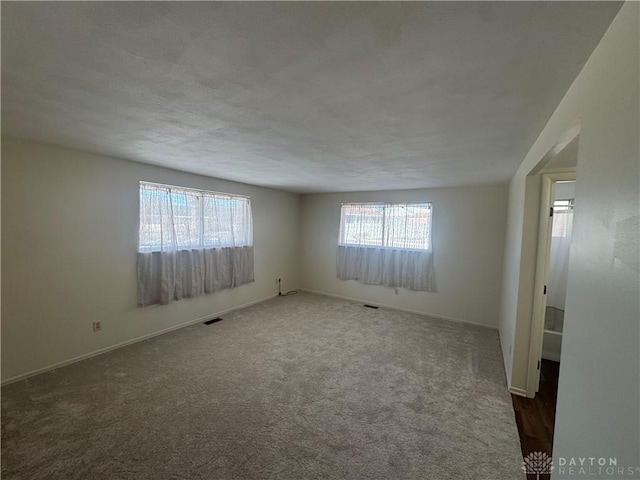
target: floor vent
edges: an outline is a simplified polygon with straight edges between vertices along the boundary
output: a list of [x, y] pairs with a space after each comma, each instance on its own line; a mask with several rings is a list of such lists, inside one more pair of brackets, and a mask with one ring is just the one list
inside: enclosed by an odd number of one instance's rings
[[367, 304], [364, 304], [364, 307], [375, 309], [377, 309], [380, 307], [376, 306]]
[[210, 325], [214, 323], [218, 322], [222, 320], [223, 319], [218, 317], [204, 322], [202, 322], [206, 325]]

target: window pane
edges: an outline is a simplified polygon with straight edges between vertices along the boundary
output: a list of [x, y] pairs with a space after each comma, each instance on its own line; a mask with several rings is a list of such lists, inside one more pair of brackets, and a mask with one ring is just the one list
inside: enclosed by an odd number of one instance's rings
[[140, 189], [140, 218], [139, 249], [142, 251], [148, 251], [159, 250], [162, 244], [164, 227], [163, 220], [168, 213], [169, 207], [169, 193], [168, 189], [156, 188], [141, 184]]
[[392, 204], [387, 207], [387, 230], [385, 246], [393, 248], [430, 250], [430, 237], [431, 209], [429, 205], [421, 204]]
[[252, 245], [252, 229], [251, 206], [249, 198], [177, 187], [166, 186], [141, 182], [140, 187], [140, 230], [139, 251], [152, 251], [241, 246]]
[[384, 206], [380, 205], [354, 204], [348, 204], [342, 206], [342, 216], [343, 234], [341, 238], [341, 243], [347, 245], [358, 245], [379, 246], [383, 246]]
[[554, 212], [552, 224], [552, 237], [566, 237], [571, 225], [570, 225], [573, 217], [574, 199], [568, 200], [555, 200], [553, 208]]
[[200, 199], [194, 192], [182, 191], [172, 191], [171, 198], [172, 216], [167, 217], [168, 222], [173, 221], [173, 225], [175, 230], [176, 244], [179, 249], [190, 249], [202, 247], [200, 231]]
[[407, 249], [431, 250], [431, 203], [394, 203], [392, 204], [343, 204], [341, 212], [341, 231], [339, 241], [340, 245], [353, 245]]

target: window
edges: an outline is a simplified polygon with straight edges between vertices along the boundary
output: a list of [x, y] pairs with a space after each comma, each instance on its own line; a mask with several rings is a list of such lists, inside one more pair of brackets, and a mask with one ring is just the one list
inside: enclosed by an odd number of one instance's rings
[[356, 246], [431, 251], [431, 229], [432, 207], [430, 203], [350, 203], [342, 205], [341, 214], [339, 245], [346, 246]]
[[574, 200], [572, 199], [569, 199], [565, 200], [555, 200], [554, 203], [554, 213], [559, 212], [566, 212], [572, 210], [574, 207]]
[[567, 200], [555, 200], [553, 208], [552, 237], [566, 237], [570, 229], [573, 217], [574, 201], [572, 198]]
[[145, 306], [158, 303], [164, 304], [187, 297], [194, 297], [228, 288], [234, 288], [254, 281], [254, 258], [253, 254], [251, 201], [247, 197], [144, 182], [140, 182], [139, 193], [140, 211], [139, 246], [137, 267], [138, 285], [138, 305]]
[[248, 246], [252, 245], [252, 223], [250, 198], [247, 197], [145, 182], [140, 182], [140, 209], [139, 252], [165, 251]]
[[337, 277], [342, 280], [354, 280], [364, 284], [379, 285], [390, 287], [401, 287], [419, 291], [435, 291], [431, 237], [432, 208], [431, 203], [351, 203], [342, 205], [341, 210], [340, 231], [336, 265]]

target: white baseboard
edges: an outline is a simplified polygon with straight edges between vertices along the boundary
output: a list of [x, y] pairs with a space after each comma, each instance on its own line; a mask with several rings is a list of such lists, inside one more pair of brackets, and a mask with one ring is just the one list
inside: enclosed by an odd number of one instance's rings
[[27, 378], [75, 363], [90, 358], [106, 353], [113, 350], [146, 340], [172, 331], [215, 318], [233, 311], [248, 307], [278, 297], [276, 294], [230, 308], [202, 317], [163, 329], [159, 331], [148, 334], [103, 348], [66, 360], [12, 377], [2, 381], [0, 387], [23, 380]]
[[516, 387], [509, 387], [509, 392], [516, 395], [524, 397], [527, 397], [527, 391]]
[[498, 327], [498, 332], [500, 344], [501, 356], [502, 357], [505, 376], [506, 383], [505, 385], [509, 390], [509, 385], [511, 381], [511, 373], [508, 368], [509, 362], [508, 364], [509, 358], [508, 360], [507, 354], [508, 350], [503, 343], [503, 338], [502, 333]]
[[[406, 308], [394, 306], [377, 302], [372, 302], [377, 306], [399, 311], [411, 313], [423, 316], [426, 316], [444, 320], [467, 324], [481, 327], [495, 330], [499, 330], [497, 326], [491, 326], [484, 324], [469, 321], [446, 316], [442, 315], [429, 313]], [[370, 303], [370, 301], [339, 295], [314, 290], [306, 288], [300, 288], [298, 290], [320, 295], [361, 303]]]

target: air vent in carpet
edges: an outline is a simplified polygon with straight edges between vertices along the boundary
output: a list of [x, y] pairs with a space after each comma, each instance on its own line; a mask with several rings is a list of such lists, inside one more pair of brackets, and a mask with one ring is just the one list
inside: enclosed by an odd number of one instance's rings
[[377, 309], [380, 307], [376, 306], [367, 304], [364, 304], [364, 307], [375, 309]]
[[221, 321], [223, 319], [218, 317], [218, 318], [213, 319], [203, 322], [206, 325], [210, 325], [217, 322]]

